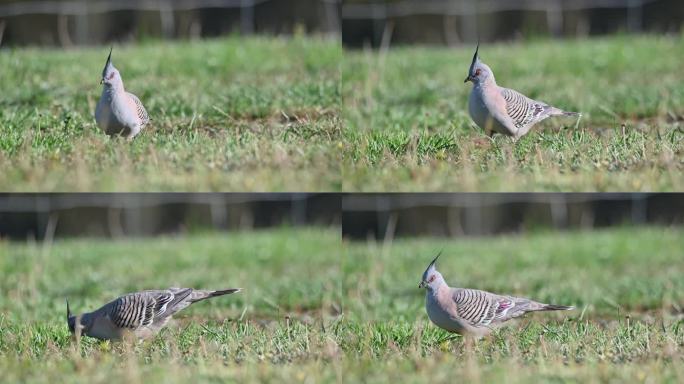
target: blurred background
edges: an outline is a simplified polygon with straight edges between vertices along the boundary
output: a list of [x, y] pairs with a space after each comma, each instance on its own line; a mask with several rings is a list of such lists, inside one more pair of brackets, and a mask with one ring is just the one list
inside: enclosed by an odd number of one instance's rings
[[684, 16], [684, 4], [679, 0], [456, 0], [344, 0], [342, 7], [342, 41], [345, 46], [358, 47], [368, 44], [372, 46], [421, 43], [427, 44], [457, 45], [463, 42], [510, 40], [525, 36], [581, 37], [621, 32], [638, 33], [642, 32], [659, 33], [681, 33]]
[[150, 38], [187, 39], [216, 36], [235, 33], [242, 35], [261, 34], [275, 35], [301, 33], [338, 36], [340, 28], [339, 0], [51, 0], [0, 0], [0, 46], [35, 45], [56, 45], [66, 47], [74, 45], [90, 45], [118, 41], [126, 41]]
[[211, 231], [264, 229], [269, 227], [306, 226], [335, 227], [340, 223], [340, 195], [328, 194], [180, 194], [11, 194], [0, 196], [0, 238], [19, 240], [83, 236], [112, 238], [134, 236], [148, 236], [168, 234], [180, 234], [193, 231]]
[[499, 194], [467, 194], [387, 194], [383, 195], [365, 194], [346, 195], [342, 201], [343, 213], [342, 218], [343, 236], [350, 240], [383, 239], [390, 240], [395, 237], [426, 236], [458, 237], [465, 236], [485, 236], [509, 233], [523, 233], [531, 230], [548, 228], [555, 230], [578, 229], [589, 229], [613, 226], [633, 226], [646, 225], [680, 227], [684, 224], [684, 194], [623, 194], [619, 193], [581, 194], [537, 194], [521, 193]]

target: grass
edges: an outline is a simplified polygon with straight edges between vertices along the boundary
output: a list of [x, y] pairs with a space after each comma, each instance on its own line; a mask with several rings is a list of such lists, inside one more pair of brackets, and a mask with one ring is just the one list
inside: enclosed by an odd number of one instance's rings
[[[53, 382], [56, 376], [67, 382], [185, 382], [189, 380], [254, 382], [263, 380], [302, 381], [307, 377], [316, 377], [325, 381], [334, 381], [338, 373], [333, 362], [340, 352], [336, 342], [340, 319], [340, 254], [333, 249], [339, 246], [339, 230], [331, 229], [282, 229], [268, 231], [220, 234], [197, 234], [180, 237], [110, 241], [106, 240], [64, 240], [47, 247], [35, 244], [0, 243], [0, 365], [4, 382]], [[175, 285], [206, 288], [244, 287], [243, 292], [198, 303], [178, 314], [173, 325], [163, 330], [160, 336], [152, 340], [135, 344], [101, 342], [85, 337], [78, 346], [73, 343], [66, 326], [64, 301], [67, 296], [74, 311], [92, 310], [123, 293], [150, 288], [162, 288]]]
[[340, 162], [339, 65], [342, 52], [336, 40], [319, 38], [232, 38], [186, 42], [146, 42], [139, 45], [114, 47], [113, 62], [121, 72], [127, 90], [139, 96], [153, 121], [134, 142], [106, 137], [96, 125], [93, 114], [101, 92], [99, 81], [108, 51], [105, 47], [67, 50], [7, 49], [0, 51], [0, 159], [0, 189], [7, 191], [232, 191], [275, 191], [292, 190], [335, 191], [341, 189]]
[[483, 44], [480, 50], [481, 59], [492, 67], [499, 85], [505, 86], [564, 109], [584, 113], [576, 130], [576, 120], [567, 118], [548, 119], [515, 144], [510, 138], [497, 135], [490, 141], [468, 116], [467, 100], [472, 85], [463, 83], [475, 48], [396, 47], [384, 52], [346, 51], [342, 74], [343, 116], [345, 120], [343, 176], [345, 191], [675, 191], [684, 189], [684, 78], [680, 59], [684, 54], [684, 39], [679, 37], [635, 36], [617, 36], [587, 40], [548, 40], [507, 44]]
[[[224, 381], [253, 382], [396, 382], [448, 381], [456, 377], [464, 381], [549, 382], [635, 381], [681, 382], [684, 377], [684, 280], [684, 240], [676, 229], [631, 227], [589, 232], [533, 232], [526, 235], [452, 240], [427, 238], [401, 239], [388, 244], [340, 242], [339, 229], [277, 229], [257, 232], [199, 233], [176, 237], [110, 240], [87, 239], [58, 241], [51, 245], [0, 242], [0, 369], [6, 382], [53, 382], [57, 376], [63, 381], [88, 383], [109, 381], [150, 382]], [[445, 250], [437, 266], [450, 284], [526, 296], [548, 302], [576, 305], [577, 311], [531, 315], [467, 349], [462, 339], [431, 325], [424, 311], [424, 292], [416, 288], [423, 270], [438, 249]], [[125, 292], [174, 285], [213, 288], [244, 286], [244, 292], [199, 303], [178, 314], [175, 321], [156, 338], [140, 343], [112, 343], [83, 338], [77, 346], [69, 336], [64, 317], [66, 296], [75, 311], [90, 310]]]
[[[341, 349], [354, 360], [348, 361], [346, 381], [392, 382], [460, 381], [497, 382], [681, 382], [684, 377], [684, 282], [681, 277], [684, 272], [684, 242], [678, 229], [629, 228], [562, 233], [536, 232], [521, 236], [455, 240], [421, 238], [396, 240], [389, 244], [347, 243], [343, 272], [344, 338]], [[468, 349], [462, 339], [430, 324], [424, 308], [424, 291], [417, 288], [423, 270], [441, 248], [444, 252], [436, 266], [451, 286], [469, 287], [524, 296], [547, 302], [578, 306], [573, 312], [532, 314], [480, 341]]]

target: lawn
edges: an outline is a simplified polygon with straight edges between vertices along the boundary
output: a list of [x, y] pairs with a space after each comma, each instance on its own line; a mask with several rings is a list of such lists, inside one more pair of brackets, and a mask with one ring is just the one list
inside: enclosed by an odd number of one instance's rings
[[684, 73], [681, 62], [684, 52], [684, 37], [617, 36], [587, 40], [540, 40], [480, 45], [480, 56], [492, 69], [499, 85], [517, 90], [531, 97], [584, 115], [575, 129], [576, 119], [559, 117], [548, 119], [517, 143], [510, 138], [498, 135], [491, 141], [471, 120], [467, 111], [467, 101], [472, 85], [464, 83], [475, 46], [452, 48], [426, 47], [395, 47], [383, 52], [346, 51], [342, 74], [343, 116], [345, 120], [343, 175], [344, 191], [671, 191], [684, 189]]
[[[6, 382], [53, 382], [56, 376], [62, 381], [87, 383], [125, 380], [131, 383], [204, 381], [273, 382], [416, 382], [453, 380], [490, 382], [627, 381], [681, 382], [684, 377], [684, 254], [684, 240], [675, 228], [627, 228], [569, 233], [533, 232], [525, 235], [452, 240], [436, 238], [399, 239], [390, 244], [340, 241], [339, 229], [287, 228], [254, 232], [198, 233], [174, 237], [111, 240], [83, 239], [57, 241], [50, 246], [31, 243], [0, 242], [0, 369]], [[416, 287], [425, 267], [440, 248], [444, 251], [437, 266], [450, 284], [526, 296], [543, 301], [578, 306], [575, 312], [532, 314], [467, 349], [462, 339], [431, 325], [424, 311], [424, 292]], [[243, 292], [198, 303], [185, 310], [157, 338], [139, 343], [108, 343], [84, 337], [77, 346], [67, 331], [64, 299], [68, 297], [74, 311], [91, 310], [124, 292], [177, 285], [206, 288], [243, 287]]]
[[[648, 228], [622, 228], [568, 233], [536, 232], [525, 235], [453, 240], [434, 238], [399, 239], [389, 244], [346, 242], [346, 257], [342, 268], [344, 279], [342, 296], [344, 314], [342, 350], [350, 357], [345, 369], [349, 382], [364, 379], [373, 382], [522, 382], [682, 382], [684, 375], [684, 242], [680, 229]], [[444, 252], [436, 265], [450, 285], [524, 296], [547, 302], [577, 306], [576, 311], [528, 314], [525, 318], [478, 342], [469, 351], [461, 338], [431, 325], [424, 308], [425, 292], [417, 287], [424, 269], [441, 248]]]
[[[289, 382], [312, 378], [323, 381], [334, 381], [339, 372], [334, 361], [339, 354], [340, 290], [339, 229], [283, 229], [277, 230], [215, 234], [192, 234], [187, 236], [113, 241], [92, 239], [58, 241], [51, 246], [4, 242], [0, 243], [0, 369], [4, 382], [53, 382], [57, 376], [61, 382], [158, 382], [219, 381], [257, 382], [263, 380]], [[69, 336], [65, 316], [65, 298], [69, 298], [73, 312], [92, 310], [126, 292], [171, 286], [185, 286], [211, 289], [243, 286], [242, 292], [197, 303], [175, 315], [175, 323], [163, 330], [159, 337], [142, 343], [102, 343], [84, 336], [78, 347]]]
[[102, 47], [56, 50], [29, 48], [0, 50], [0, 169], [0, 189], [6, 191], [269, 191], [297, 190], [334, 191], [341, 189], [339, 144], [341, 130], [339, 64], [343, 52], [335, 39], [296, 37], [292, 38], [232, 37], [215, 40], [176, 42], [143, 42], [137, 45], [114, 45], [113, 63], [120, 71], [127, 90], [140, 97], [151, 117], [151, 123], [133, 142], [105, 136], [94, 121], [94, 111], [101, 92], [100, 77], [109, 49]]

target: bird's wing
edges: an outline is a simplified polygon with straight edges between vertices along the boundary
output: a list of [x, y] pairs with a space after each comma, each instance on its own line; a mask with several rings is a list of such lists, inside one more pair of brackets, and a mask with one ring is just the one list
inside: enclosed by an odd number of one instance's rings
[[183, 301], [192, 293], [192, 289], [186, 289], [175, 292], [168, 290], [146, 291], [128, 294], [121, 297], [108, 304], [107, 312], [110, 318], [115, 325], [121, 328], [134, 329], [151, 325], [158, 319], [166, 318], [176, 312], [176, 308], [178, 303]]
[[512, 120], [516, 128], [520, 129], [536, 123], [546, 118], [553, 107], [541, 102], [529, 98], [514, 90], [501, 87], [500, 92], [506, 103], [506, 113]]
[[499, 296], [496, 305], [496, 309], [490, 323], [500, 323], [523, 315], [528, 312], [542, 309], [544, 305], [529, 299], [510, 296]]
[[496, 313], [498, 306], [497, 295], [492, 294], [484, 291], [471, 289], [456, 289], [453, 294], [452, 298], [456, 305], [457, 316], [462, 320], [475, 327], [486, 326], [490, 324]]
[[484, 291], [471, 289], [456, 289], [453, 295], [453, 299], [457, 308], [456, 312], [458, 317], [474, 327], [486, 327], [501, 323], [516, 317], [521, 316], [530, 311], [539, 310], [543, 305], [529, 299], [500, 295]]
[[145, 126], [149, 121], [149, 116], [141, 101], [140, 101], [138, 97], [133, 94], [129, 92], [127, 92], [127, 94], [134, 104], [136, 109], [137, 115], [140, 120], [141, 124], [141, 126]]

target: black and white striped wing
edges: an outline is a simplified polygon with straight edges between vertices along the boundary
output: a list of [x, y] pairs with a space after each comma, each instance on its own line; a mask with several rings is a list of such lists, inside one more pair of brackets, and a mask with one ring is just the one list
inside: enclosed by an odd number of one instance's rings
[[484, 291], [469, 289], [458, 289], [454, 294], [453, 298], [456, 304], [457, 312], [458, 317], [472, 326], [486, 326], [490, 324], [496, 313], [496, 303], [491, 294]]
[[544, 103], [533, 100], [512, 89], [500, 88], [502, 96], [506, 102], [506, 111], [508, 115], [513, 121], [517, 128], [522, 128], [540, 121], [548, 116], [548, 111], [553, 108]]
[[146, 291], [129, 294], [121, 297], [110, 304], [110, 308], [108, 312], [110, 318], [116, 326], [133, 330], [153, 324], [155, 319], [163, 317], [168, 307], [177, 296], [168, 291]]
[[506, 320], [523, 315], [528, 307], [529, 301], [524, 299], [520, 299], [513, 297], [496, 295], [485, 291], [469, 289], [459, 289], [454, 293], [454, 298], [457, 308], [457, 315], [463, 320], [467, 321], [471, 326], [478, 327], [485, 327], [506, 321]]
[[142, 103], [139, 99], [138, 97], [131, 93], [127, 93], [134, 103], [136, 108], [137, 116], [139, 117], [141, 124], [141, 126], [146, 126], [149, 122], [149, 116], [145, 108]]

